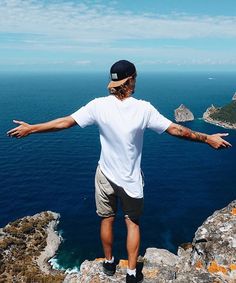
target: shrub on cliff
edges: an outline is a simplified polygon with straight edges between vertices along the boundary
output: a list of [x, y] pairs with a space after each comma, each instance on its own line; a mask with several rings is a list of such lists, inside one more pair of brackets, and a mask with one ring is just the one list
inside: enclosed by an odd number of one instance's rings
[[222, 122], [236, 123], [236, 101], [232, 101], [232, 102], [224, 106], [218, 110], [211, 114], [210, 115], [211, 118], [215, 120], [224, 121]]

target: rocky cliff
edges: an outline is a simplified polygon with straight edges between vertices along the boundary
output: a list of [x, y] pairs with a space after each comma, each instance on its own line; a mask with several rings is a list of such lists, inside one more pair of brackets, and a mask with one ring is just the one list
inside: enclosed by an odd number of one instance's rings
[[[226, 207], [217, 211], [204, 222], [198, 229], [192, 242], [181, 245], [178, 249], [177, 255], [173, 254], [166, 250], [154, 248], [147, 249], [145, 255], [139, 258], [138, 268], [140, 268], [145, 276], [144, 283], [232, 283], [236, 283], [236, 199]], [[65, 274], [61, 271], [51, 270], [47, 260], [54, 255], [60, 242], [60, 238], [55, 230], [59, 215], [51, 212], [43, 212], [31, 217], [26, 217], [10, 223], [0, 231], [0, 282], [53, 282], [76, 283], [98, 283], [125, 282], [125, 277], [127, 264], [127, 260], [120, 260], [116, 274], [111, 277], [105, 276], [102, 271], [102, 263], [103, 259], [97, 259], [93, 261], [84, 261], [81, 266], [80, 273]]]
[[181, 122], [190, 121], [194, 120], [194, 116], [192, 112], [186, 107], [182, 104], [176, 109], [175, 108], [174, 115], [175, 113], [175, 118], [176, 122]]
[[[147, 249], [144, 257], [139, 257], [139, 268], [141, 268], [145, 278], [143, 283], [236, 283], [236, 201], [234, 201], [226, 207], [216, 212], [205, 221], [198, 229], [192, 242], [181, 245], [178, 249], [178, 254], [176, 255], [166, 250], [154, 248]], [[127, 261], [120, 261], [116, 274], [112, 277], [105, 276], [102, 271], [102, 259], [98, 259], [93, 261], [85, 261], [81, 266], [80, 273], [68, 275], [63, 283], [82, 282], [90, 283], [95, 282], [101, 283], [124, 282], [125, 277]]]
[[56, 270], [52, 270], [48, 262], [49, 259], [54, 256], [60, 244], [61, 240], [55, 229], [57, 225], [59, 217], [59, 214], [48, 211], [49, 212], [43, 212], [30, 217], [28, 216], [10, 223], [0, 230], [0, 282], [4, 283], [17, 282], [62, 282], [65, 276], [64, 274]]

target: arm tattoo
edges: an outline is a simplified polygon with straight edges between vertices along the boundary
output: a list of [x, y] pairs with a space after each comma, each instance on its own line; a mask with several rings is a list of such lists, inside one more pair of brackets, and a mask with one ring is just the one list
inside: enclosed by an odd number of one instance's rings
[[179, 125], [178, 125], [176, 129], [176, 136], [180, 137], [181, 138], [187, 139], [200, 142], [206, 142], [207, 140], [207, 135], [202, 133], [193, 131], [190, 129], [186, 127]]

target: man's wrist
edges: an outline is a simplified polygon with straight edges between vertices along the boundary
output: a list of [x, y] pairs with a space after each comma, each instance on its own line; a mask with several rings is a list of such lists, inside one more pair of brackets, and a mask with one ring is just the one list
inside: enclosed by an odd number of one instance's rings
[[29, 125], [29, 134], [31, 134], [37, 132], [37, 128], [36, 125]]

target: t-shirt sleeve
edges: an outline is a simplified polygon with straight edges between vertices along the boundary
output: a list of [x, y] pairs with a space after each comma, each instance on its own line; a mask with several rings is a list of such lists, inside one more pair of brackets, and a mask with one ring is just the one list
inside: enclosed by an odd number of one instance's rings
[[92, 100], [87, 104], [79, 109], [77, 111], [70, 115], [76, 122], [81, 128], [83, 128], [87, 126], [91, 125], [95, 123], [95, 100]]
[[147, 128], [151, 129], [155, 131], [159, 134], [163, 133], [169, 127], [172, 122], [172, 121], [168, 119], [161, 114], [160, 114], [158, 110], [150, 104], [149, 105], [149, 118], [147, 124]]

